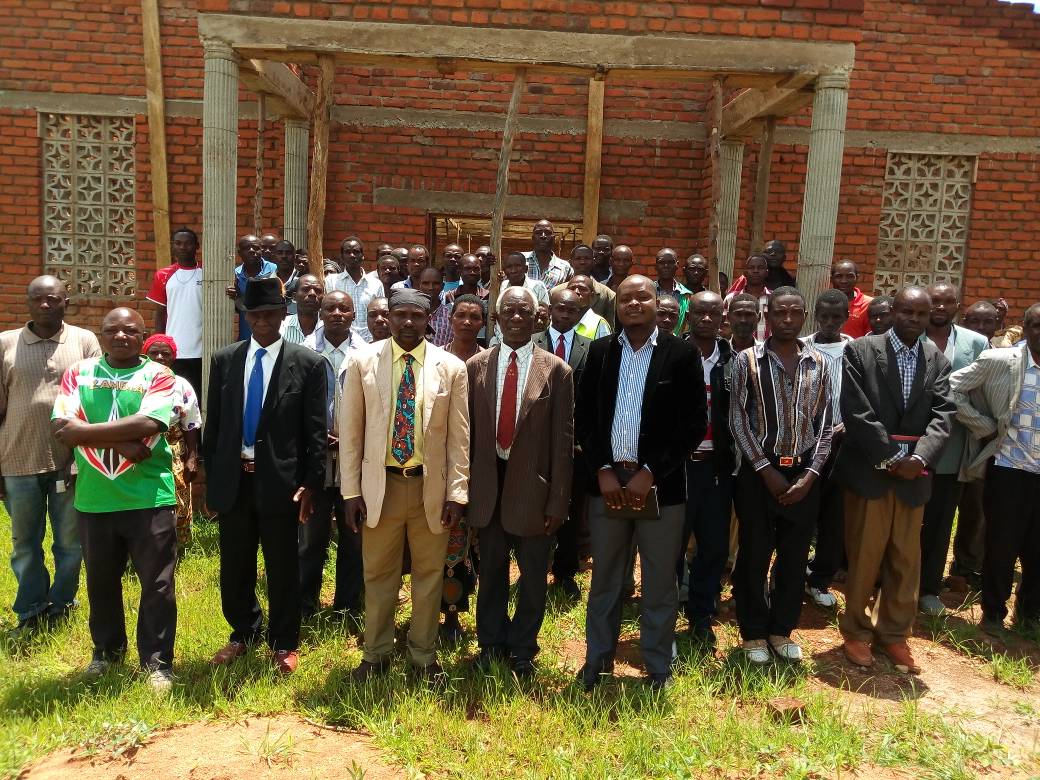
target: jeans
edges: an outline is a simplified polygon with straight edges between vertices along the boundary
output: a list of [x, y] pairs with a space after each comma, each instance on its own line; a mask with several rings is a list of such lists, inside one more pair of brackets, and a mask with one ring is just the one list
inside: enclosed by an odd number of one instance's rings
[[[57, 471], [35, 475], [3, 477], [6, 493], [5, 506], [12, 522], [12, 545], [11, 565], [17, 582], [17, 592], [13, 608], [20, 622], [49, 611], [57, 613], [73, 606], [78, 588], [82, 556], [77, 518], [73, 505], [74, 490], [68, 489], [58, 493], [56, 488], [63, 475]], [[50, 517], [53, 539], [52, 550], [55, 566], [53, 585], [45, 565], [43, 545], [48, 513]]]

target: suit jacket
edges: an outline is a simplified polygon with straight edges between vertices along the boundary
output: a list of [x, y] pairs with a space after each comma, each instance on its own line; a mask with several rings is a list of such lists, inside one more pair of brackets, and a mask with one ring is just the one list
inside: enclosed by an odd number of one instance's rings
[[[325, 359], [312, 350], [283, 340], [279, 356], [274, 366], [262, 409], [254, 447], [255, 477], [252, 481], [256, 504], [273, 515], [295, 515], [299, 509], [292, 499], [297, 487], [305, 486], [318, 490], [324, 486], [327, 448], [327, 372]], [[206, 418], [202, 443], [207, 475], [207, 504], [215, 512], [228, 512], [236, 503], [242, 473], [241, 465], [245, 364], [250, 341], [244, 340], [223, 348], [213, 355], [209, 377]]]
[[1012, 414], [1020, 396], [1029, 356], [1029, 346], [1024, 344], [1019, 347], [989, 349], [983, 352], [976, 361], [955, 372], [950, 378], [953, 399], [957, 408], [957, 419], [968, 429], [961, 478], [964, 482], [984, 478], [988, 460], [995, 456], [998, 447], [1007, 434]]
[[899, 453], [899, 447], [890, 438], [891, 434], [920, 436], [913, 453], [922, 457], [930, 470], [934, 469], [949, 437], [955, 408], [949, 390], [950, 364], [934, 345], [924, 341], [920, 342], [917, 369], [908, 402], [904, 405], [897, 359], [886, 334], [865, 336], [846, 344], [843, 362], [841, 405], [845, 436], [832, 476], [847, 489], [865, 498], [880, 498], [892, 490], [901, 501], [911, 506], [921, 506], [930, 499], [932, 479], [930, 475], [907, 481], [891, 475], [876, 466]]
[[[955, 348], [951, 371], [957, 371], [971, 364], [989, 346], [985, 336], [957, 325], [953, 325], [953, 333]], [[943, 453], [935, 466], [935, 472], [939, 474], [956, 474], [960, 469], [963, 457], [966, 437], [965, 428], [955, 420], [952, 425], [951, 434]]]
[[[573, 383], [576, 388], [587, 361], [588, 353], [592, 340], [575, 332], [572, 338], [571, 350], [567, 362], [573, 373]], [[554, 354], [555, 345], [550, 344], [548, 330], [534, 334], [533, 339], [535, 346]]]
[[[344, 497], [363, 496], [367, 509], [367, 526], [376, 527], [380, 519], [386, 483], [386, 458], [391, 417], [395, 400], [392, 389], [392, 338], [360, 348], [348, 356], [343, 375], [343, 398], [339, 416], [341, 489]], [[427, 342], [423, 376], [423, 502], [430, 530], [436, 534], [446, 532], [441, 523], [445, 501], [466, 504], [469, 475], [469, 430], [466, 364], [445, 350]]]
[[[616, 328], [616, 295], [614, 291], [594, 278], [590, 277], [593, 284], [592, 297], [590, 308], [597, 314], [605, 319], [612, 330]], [[566, 288], [568, 282], [563, 282], [549, 290], [550, 295], [557, 290]]]
[[500, 519], [506, 532], [519, 536], [532, 536], [544, 534], [544, 517], [566, 518], [568, 514], [572, 473], [573, 429], [573, 385], [571, 368], [556, 356], [535, 346], [523, 391], [513, 440], [502, 486], [498, 484], [496, 438], [498, 363], [501, 347], [497, 346], [471, 357], [466, 364], [469, 377], [469, 409], [471, 425], [471, 465], [472, 483], [466, 521], [472, 528], [484, 528], [490, 523], [500, 496]]
[[[705, 433], [707, 421], [705, 388], [700, 355], [695, 345], [659, 330], [657, 343], [650, 362], [642, 400], [639, 439], [639, 460], [651, 470], [658, 493], [659, 505], [666, 506], [684, 503], [686, 499], [685, 464], [688, 454], [697, 448]], [[576, 396], [575, 431], [590, 470], [592, 495], [599, 495], [597, 473], [601, 467], [613, 463], [611, 438], [618, 387], [621, 356], [620, 332], [593, 342]]]

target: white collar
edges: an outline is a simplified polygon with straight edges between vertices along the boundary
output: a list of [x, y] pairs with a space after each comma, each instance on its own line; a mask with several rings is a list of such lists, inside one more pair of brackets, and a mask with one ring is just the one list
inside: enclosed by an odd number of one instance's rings
[[250, 370], [248, 364], [253, 358], [256, 353], [259, 349], [266, 349], [266, 356], [270, 356], [273, 360], [277, 360], [284, 340], [280, 337], [267, 347], [262, 347], [251, 337], [247, 354], [247, 371]]
[[572, 343], [575, 332], [573, 328], [564, 333], [557, 330], [551, 326], [548, 329], [549, 340], [553, 349], [557, 343], [561, 334], [564, 338], [565, 342], [568, 346]]

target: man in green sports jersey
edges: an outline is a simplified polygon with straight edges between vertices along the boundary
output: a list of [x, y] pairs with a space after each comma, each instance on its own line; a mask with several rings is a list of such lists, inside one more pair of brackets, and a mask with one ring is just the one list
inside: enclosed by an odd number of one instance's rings
[[174, 568], [176, 558], [175, 495], [171, 452], [163, 434], [170, 420], [174, 396], [174, 377], [169, 369], [140, 355], [145, 329], [140, 315], [128, 308], [116, 308], [103, 319], [100, 339], [104, 356], [81, 361], [65, 372], [51, 418], [55, 435], [65, 446], [74, 447], [77, 471], [74, 504], [78, 512], [90, 610], [89, 624], [94, 650], [86, 675], [98, 676], [124, 657], [127, 644], [122, 592], [122, 576], [130, 559], [142, 585], [136, 636], [140, 662], [150, 686], [159, 694], [168, 691], [173, 681], [171, 672], [176, 624]]

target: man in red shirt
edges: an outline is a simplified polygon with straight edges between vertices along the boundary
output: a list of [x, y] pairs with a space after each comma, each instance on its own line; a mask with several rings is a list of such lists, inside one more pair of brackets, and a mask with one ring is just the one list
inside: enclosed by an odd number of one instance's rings
[[858, 278], [858, 270], [856, 265], [852, 260], [843, 259], [833, 263], [831, 271], [831, 279], [832, 287], [844, 293], [849, 301], [849, 316], [841, 332], [853, 338], [858, 338], [872, 332], [870, 326], [868, 315], [868, 307], [873, 298], [864, 294], [856, 285]]
[[169, 334], [176, 342], [178, 355], [172, 366], [174, 373], [187, 379], [200, 399], [202, 392], [202, 264], [197, 261], [198, 237], [190, 228], [181, 227], [171, 235], [171, 249], [175, 263], [157, 271], [146, 299], [157, 305], [154, 332]]

